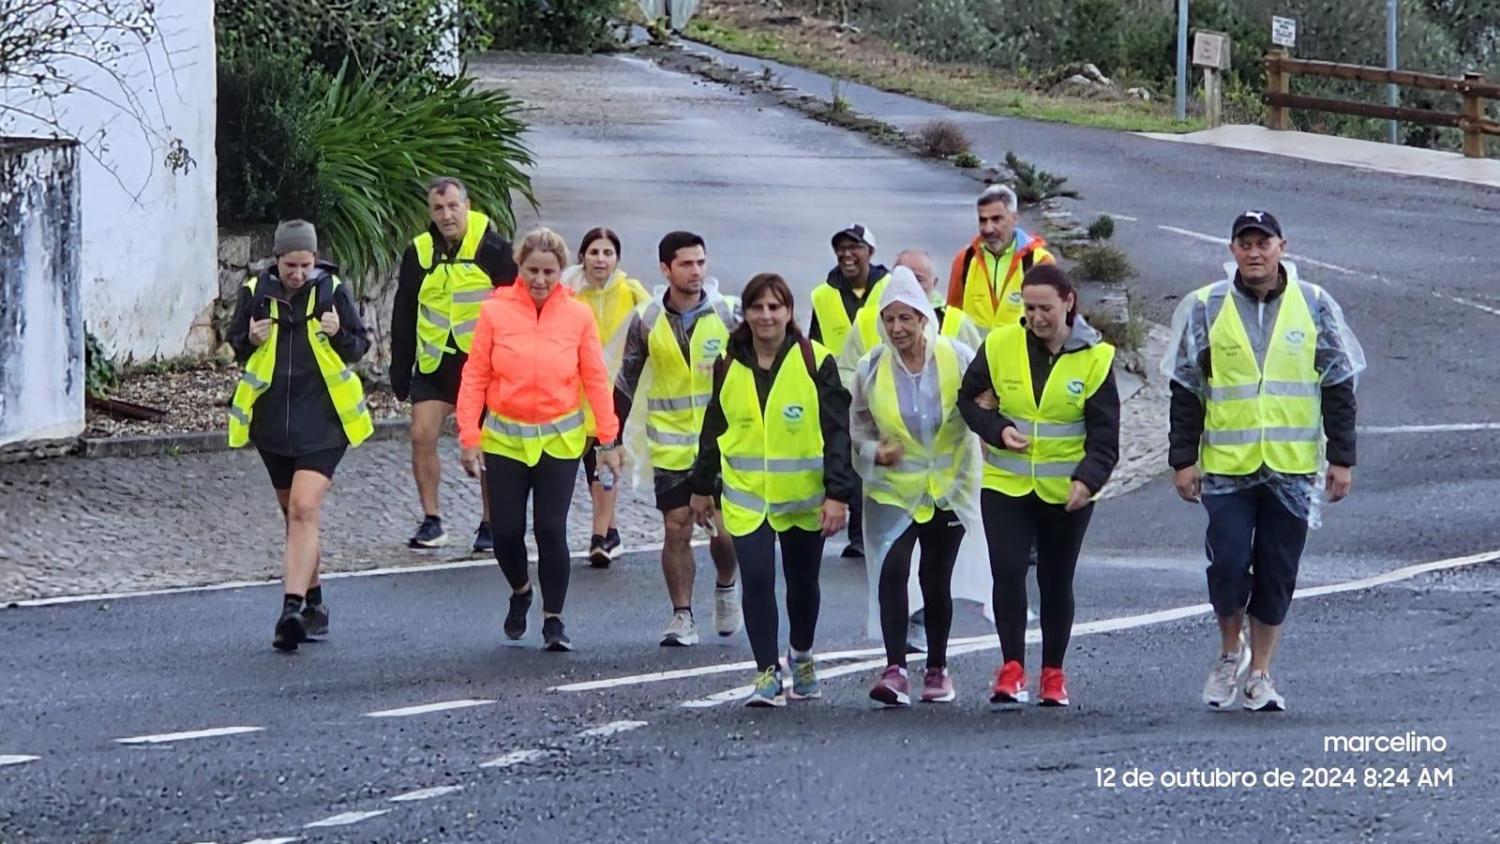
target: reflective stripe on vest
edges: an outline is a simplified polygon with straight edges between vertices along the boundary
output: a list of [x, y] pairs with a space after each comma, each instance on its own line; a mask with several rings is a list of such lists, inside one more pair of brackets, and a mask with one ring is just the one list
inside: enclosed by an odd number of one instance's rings
[[[417, 366], [421, 373], [436, 371], [444, 354], [469, 351], [482, 304], [490, 298], [494, 287], [491, 278], [474, 260], [490, 224], [489, 218], [479, 212], [469, 211], [466, 235], [452, 258], [438, 255], [431, 231], [420, 234], [413, 240], [418, 262], [425, 274], [418, 296], [419, 305], [417, 321]], [[450, 335], [457, 349], [447, 346]]]
[[[742, 364], [731, 359], [718, 394], [728, 427], [718, 439], [723, 483], [722, 509], [726, 527], [733, 536], [749, 535], [768, 520], [773, 530], [780, 532], [793, 527], [817, 531], [821, 505], [824, 499], [823, 444], [816, 382], [797, 349], [785, 355], [770, 389], [763, 415], [752, 371]], [[813, 342], [815, 368], [831, 357], [823, 345]]]
[[642, 307], [642, 320], [648, 344], [647, 366], [651, 367], [647, 398], [647, 436], [652, 467], [663, 470], [682, 471], [690, 469], [695, 459], [705, 411], [711, 397], [714, 364], [726, 346], [733, 312], [731, 303], [715, 293], [710, 293], [710, 309], [695, 319], [688, 341], [689, 358], [685, 359], [670, 320], [662, 317], [663, 303], [655, 300]]
[[486, 413], [482, 428], [481, 447], [485, 452], [511, 458], [532, 467], [538, 464], [542, 453], [560, 459], [577, 459], [583, 452], [586, 440], [584, 413], [578, 409], [544, 423], [527, 423], [499, 416], [492, 411]]
[[986, 444], [982, 486], [1018, 498], [1034, 491], [1041, 500], [1058, 505], [1067, 501], [1072, 475], [1085, 453], [1086, 425], [1084, 421], [1084, 404], [1107, 379], [1114, 356], [1114, 347], [1103, 342], [1083, 350], [1069, 352], [1058, 356], [1042, 392], [1040, 404], [1036, 402], [1025, 327], [1014, 325], [995, 329], [985, 340], [985, 354], [1001, 410], [1031, 442], [1024, 455]]
[[956, 397], [962, 375], [957, 356], [950, 341], [940, 338], [934, 347], [941, 407], [947, 411], [930, 446], [917, 440], [908, 429], [902, 416], [895, 382], [894, 367], [900, 365], [889, 348], [882, 348], [876, 365], [874, 385], [870, 397], [870, 409], [882, 439], [890, 439], [903, 446], [904, 456], [895, 466], [876, 466], [866, 490], [873, 500], [911, 512], [915, 523], [924, 524], [932, 518], [935, 506], [951, 506], [946, 496], [955, 484], [957, 472], [956, 456], [964, 450], [969, 429], [956, 409]]
[[1263, 466], [1288, 474], [1314, 474], [1318, 469], [1321, 432], [1321, 378], [1316, 368], [1317, 327], [1303, 284], [1293, 277], [1286, 286], [1267, 345], [1264, 362], [1258, 362], [1228, 281], [1200, 289], [1196, 295], [1209, 307], [1216, 298], [1220, 305], [1217, 315], [1210, 313], [1209, 343], [1212, 357], [1200, 454], [1202, 470], [1213, 474], [1235, 476], [1251, 475]]
[[[327, 336], [322, 333], [320, 321], [313, 318], [317, 300], [316, 291], [310, 291], [307, 297], [306, 323], [310, 347], [349, 444], [356, 447], [373, 434], [373, 424], [360, 380], [333, 348]], [[248, 444], [255, 403], [269, 388], [275, 373], [276, 351], [281, 329], [279, 304], [274, 300], [269, 303], [272, 323], [268, 340], [252, 353], [236, 386], [229, 409], [228, 440], [230, 447], [240, 447]], [[253, 297], [260, 277], [251, 277], [244, 285]], [[342, 282], [335, 276], [330, 282], [336, 291]]]
[[[822, 344], [836, 356], [842, 353], [854, 326], [845, 310], [841, 291], [826, 282], [814, 288], [811, 294], [812, 307], [818, 323]], [[861, 339], [866, 350], [873, 348], [880, 343], [875, 324], [879, 299], [890, 277], [886, 275], [870, 288], [857, 310], [855, 319], [859, 322]]]

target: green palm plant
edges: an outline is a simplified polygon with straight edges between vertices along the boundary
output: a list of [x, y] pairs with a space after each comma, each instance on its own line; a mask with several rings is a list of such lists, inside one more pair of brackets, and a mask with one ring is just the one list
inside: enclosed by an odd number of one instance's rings
[[312, 135], [317, 154], [316, 175], [319, 197], [318, 223], [327, 250], [362, 296], [368, 281], [385, 282], [392, 276], [406, 242], [429, 223], [425, 203], [421, 200], [427, 181], [435, 175], [453, 175], [468, 185], [474, 208], [485, 212], [506, 235], [514, 234], [513, 194], [536, 206], [529, 175], [524, 170], [535, 162], [522, 137], [526, 125], [516, 116], [522, 103], [500, 91], [474, 89], [471, 80], [461, 78], [436, 84], [405, 83], [392, 86], [380, 83], [376, 75], [357, 76], [345, 68], [333, 78], [319, 106]]

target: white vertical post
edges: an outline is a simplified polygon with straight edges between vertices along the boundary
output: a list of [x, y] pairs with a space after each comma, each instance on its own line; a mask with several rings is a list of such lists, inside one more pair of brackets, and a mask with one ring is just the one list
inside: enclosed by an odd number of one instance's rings
[[[1399, 67], [1398, 54], [1398, 22], [1399, 0], [1387, 0], [1387, 69], [1395, 70]], [[1390, 106], [1395, 107], [1400, 105], [1399, 87], [1391, 82], [1387, 87], [1387, 101]], [[1388, 143], [1397, 144], [1399, 136], [1398, 124], [1397, 120], [1389, 120], [1387, 129]]]
[[1186, 119], [1187, 82], [1188, 76], [1188, 26], [1189, 0], [1177, 0], [1178, 17], [1176, 59], [1175, 116], [1178, 121]]

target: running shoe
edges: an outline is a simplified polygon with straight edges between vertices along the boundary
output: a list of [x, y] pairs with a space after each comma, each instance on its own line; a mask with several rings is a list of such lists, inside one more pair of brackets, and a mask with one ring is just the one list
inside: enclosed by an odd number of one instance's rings
[[440, 517], [430, 515], [425, 517], [415, 534], [409, 540], [409, 547], [416, 549], [427, 549], [438, 548], [446, 545], [449, 539], [442, 525]]
[[910, 705], [908, 678], [906, 669], [895, 665], [890, 665], [885, 668], [869, 692], [869, 697], [887, 707], [904, 707]]
[[743, 615], [740, 597], [736, 586], [721, 587], [715, 586], [715, 610], [714, 614], [716, 631], [720, 637], [732, 636], [743, 628]]
[[1225, 709], [1233, 706], [1240, 693], [1251, 659], [1251, 653], [1242, 636], [1241, 647], [1236, 653], [1221, 656], [1212, 669], [1202, 692], [1202, 701], [1210, 707], [1217, 709]]
[[528, 589], [525, 593], [519, 594], [512, 593], [509, 602], [509, 608], [503, 624], [503, 630], [508, 639], [519, 640], [524, 636], [527, 628], [527, 619], [532, 600], [533, 590]]
[[1023, 667], [1018, 661], [1012, 660], [1004, 663], [998, 673], [992, 688], [991, 702], [997, 704], [1008, 704], [1025, 703], [1029, 701], [1029, 693], [1027, 689], [1027, 678]]
[[565, 633], [564, 624], [561, 618], [556, 616], [552, 616], [544, 619], [542, 631], [544, 650], [555, 652], [567, 652], [573, 649], [570, 639]]
[[821, 698], [821, 686], [816, 673], [814, 659], [810, 653], [805, 658], [797, 658], [790, 654], [787, 658], [787, 663], [792, 675], [792, 686], [788, 696], [792, 700], [803, 700]]
[[779, 670], [773, 667], [765, 669], [756, 676], [750, 695], [744, 701], [745, 707], [784, 707], [786, 703], [786, 698], [783, 692], [783, 681]]
[[1268, 673], [1260, 670], [1249, 674], [1244, 686], [1244, 698], [1243, 707], [1248, 710], [1255, 711], [1280, 712], [1286, 709], [1285, 699], [1276, 690]]
[[956, 699], [956, 692], [950, 676], [946, 668], [929, 667], [924, 674], [921, 701], [929, 703], [950, 702]]
[[590, 547], [588, 558], [590, 566], [601, 569], [608, 568], [613, 558], [605, 546], [605, 536], [595, 534], [591, 536]]
[[306, 635], [311, 638], [327, 636], [329, 632], [330, 614], [326, 602], [317, 604], [306, 604], [302, 610], [302, 614]]
[[1049, 707], [1065, 707], [1071, 705], [1065, 683], [1065, 675], [1061, 668], [1043, 667], [1040, 679], [1039, 705]]
[[471, 548], [473, 553], [492, 553], [494, 549], [494, 543], [490, 525], [488, 522], [479, 522]]
[[275, 628], [273, 643], [275, 648], [284, 652], [291, 652], [297, 650], [299, 644], [307, 641], [307, 631], [300, 607], [285, 606]]
[[659, 644], [664, 647], [685, 647], [699, 644], [699, 635], [691, 612], [687, 610], [674, 611], [673, 616], [664, 630]]
[[616, 527], [610, 527], [604, 537], [604, 550], [608, 553], [612, 559], [623, 553], [622, 540]]
[[865, 554], [862, 540], [853, 540], [845, 547], [841, 553], [841, 557], [845, 559], [863, 559]]

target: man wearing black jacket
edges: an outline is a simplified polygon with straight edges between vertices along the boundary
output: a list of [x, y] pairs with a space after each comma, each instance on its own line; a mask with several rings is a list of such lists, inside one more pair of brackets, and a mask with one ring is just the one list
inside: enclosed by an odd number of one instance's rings
[[[510, 244], [494, 229], [488, 217], [472, 210], [465, 186], [450, 176], [432, 180], [427, 196], [432, 225], [412, 241], [403, 255], [390, 325], [392, 390], [399, 401], [412, 400], [411, 448], [413, 472], [425, 518], [407, 544], [414, 548], [437, 548], [447, 543], [438, 496], [441, 470], [436, 444], [443, 422], [453, 411], [478, 309], [492, 288], [512, 284], [517, 273]], [[474, 552], [492, 551], [488, 497], [481, 483], [484, 513], [473, 543]]]
[[[1160, 369], [1171, 381], [1169, 456], [1178, 495], [1188, 502], [1201, 502], [1209, 514], [1207, 581], [1221, 636], [1221, 652], [1204, 687], [1203, 701], [1212, 708], [1229, 708], [1242, 696], [1245, 709], [1281, 712], [1286, 702], [1271, 682], [1269, 669], [1292, 596], [1309, 523], [1316, 520], [1321, 498], [1316, 481], [1322, 457], [1327, 461], [1326, 499], [1332, 504], [1349, 494], [1355, 460], [1355, 379], [1365, 358], [1339, 307], [1327, 291], [1298, 279], [1294, 265], [1283, 261], [1286, 245], [1279, 222], [1266, 211], [1249, 211], [1232, 225], [1230, 277], [1185, 297], [1173, 321], [1175, 339]], [[1323, 454], [1319, 453], [1319, 435], [1327, 436]], [[1249, 642], [1243, 636], [1248, 614]]]

